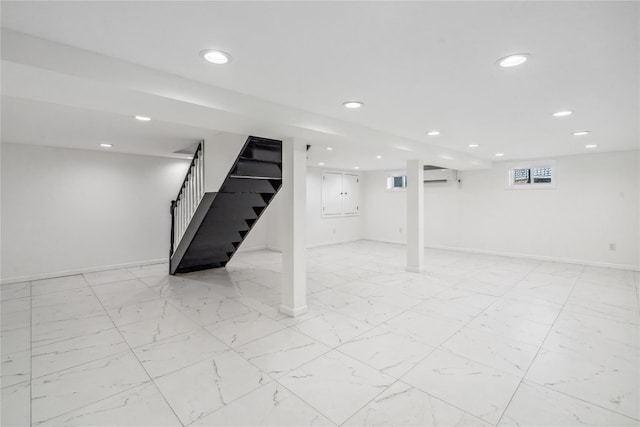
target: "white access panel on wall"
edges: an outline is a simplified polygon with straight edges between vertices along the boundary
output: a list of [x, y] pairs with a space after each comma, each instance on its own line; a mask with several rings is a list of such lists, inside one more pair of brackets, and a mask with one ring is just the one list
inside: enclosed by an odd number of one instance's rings
[[343, 195], [343, 214], [355, 214], [359, 213], [359, 176], [352, 174], [348, 174], [344, 173], [342, 181]]
[[322, 179], [322, 214], [327, 216], [334, 215], [342, 215], [342, 174], [333, 172], [323, 172]]
[[322, 177], [322, 216], [327, 217], [349, 215], [356, 215], [360, 213], [359, 206], [359, 175], [350, 173], [332, 172], [323, 172]]

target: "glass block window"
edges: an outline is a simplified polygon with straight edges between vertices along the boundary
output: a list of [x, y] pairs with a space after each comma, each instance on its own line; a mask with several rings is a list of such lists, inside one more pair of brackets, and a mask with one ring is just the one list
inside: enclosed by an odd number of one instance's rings
[[529, 188], [533, 189], [544, 188], [555, 188], [555, 161], [551, 160], [545, 161], [532, 161], [524, 163], [519, 163], [507, 164], [507, 188]]
[[524, 169], [514, 169], [513, 173], [514, 177], [513, 182], [515, 184], [526, 184], [530, 183], [530, 169], [526, 169], [522, 168]]
[[552, 179], [552, 167], [537, 167], [533, 169], [533, 183], [551, 183]]

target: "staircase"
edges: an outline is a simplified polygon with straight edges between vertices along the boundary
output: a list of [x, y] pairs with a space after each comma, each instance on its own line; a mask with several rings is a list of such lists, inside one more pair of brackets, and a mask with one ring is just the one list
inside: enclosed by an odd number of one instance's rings
[[171, 235], [170, 273], [175, 274], [213, 268], [223, 267], [227, 264], [282, 185], [282, 141], [249, 136], [218, 192], [204, 192], [204, 160], [202, 143], [198, 148], [176, 200], [171, 202], [172, 225]]

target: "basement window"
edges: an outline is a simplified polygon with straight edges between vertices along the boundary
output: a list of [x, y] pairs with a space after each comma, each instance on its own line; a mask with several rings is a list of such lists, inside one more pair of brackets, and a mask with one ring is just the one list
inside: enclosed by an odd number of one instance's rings
[[512, 189], [534, 189], [555, 188], [555, 174], [556, 168], [555, 161], [547, 160], [549, 161], [538, 161], [515, 164], [507, 164], [507, 188]]
[[405, 175], [399, 175], [401, 174], [395, 175], [395, 174], [387, 177], [387, 187], [386, 185], [387, 190], [398, 190], [403, 189], [407, 187], [407, 176]]

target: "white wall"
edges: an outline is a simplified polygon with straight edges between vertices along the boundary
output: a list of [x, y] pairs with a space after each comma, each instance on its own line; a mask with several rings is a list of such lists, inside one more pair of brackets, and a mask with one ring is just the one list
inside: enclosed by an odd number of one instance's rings
[[[489, 170], [459, 172], [460, 184], [425, 184], [425, 246], [449, 248], [631, 268], [640, 268], [640, 219], [639, 196], [640, 191], [639, 154], [634, 151], [557, 157], [557, 181], [555, 190], [505, 190], [506, 174], [506, 163], [497, 163]], [[386, 172], [368, 172], [365, 181], [366, 203], [365, 238], [393, 242], [406, 242], [404, 231], [406, 220], [406, 193], [385, 191]], [[608, 249], [611, 242], [617, 246], [615, 251]]]
[[[176, 196], [190, 161], [147, 156], [2, 143], [2, 174], [1, 217], [2, 246], [0, 268], [2, 282], [33, 279], [122, 266], [168, 261], [170, 218], [169, 209], [170, 201]], [[265, 248], [267, 243], [266, 221], [263, 215], [238, 250], [243, 251]]]
[[2, 242], [1, 275], [3, 282], [18, 278], [33, 278], [71, 272], [85, 271], [112, 266], [128, 265], [167, 260], [169, 248], [170, 218], [169, 208], [171, 199], [175, 197], [190, 162], [182, 160], [104, 152], [65, 149], [26, 145], [2, 144], [2, 179], [1, 212]]
[[364, 172], [364, 191], [365, 195], [364, 212], [364, 235], [366, 239], [405, 244], [407, 242], [406, 227], [407, 216], [406, 212], [406, 189], [386, 190], [387, 178], [391, 175], [406, 174], [406, 171], [399, 171], [386, 171]]
[[[306, 227], [307, 247], [311, 247], [352, 241], [362, 239], [364, 235], [364, 215], [329, 218], [322, 218], [322, 168], [310, 167], [307, 171], [307, 222]], [[282, 250], [282, 234], [284, 227], [281, 214], [283, 207], [279, 196], [277, 195], [267, 210], [267, 247], [276, 250]], [[361, 186], [360, 199], [361, 206], [364, 206], [364, 182], [363, 176], [361, 172], [360, 177]]]
[[245, 238], [241, 245], [236, 252], [243, 252], [263, 249], [267, 248], [267, 244], [268, 210], [266, 210], [254, 225], [250, 233]]
[[242, 149], [247, 139], [247, 135], [242, 135], [230, 133], [219, 133], [206, 138], [204, 145], [205, 175], [205, 192], [217, 192], [221, 187]]

